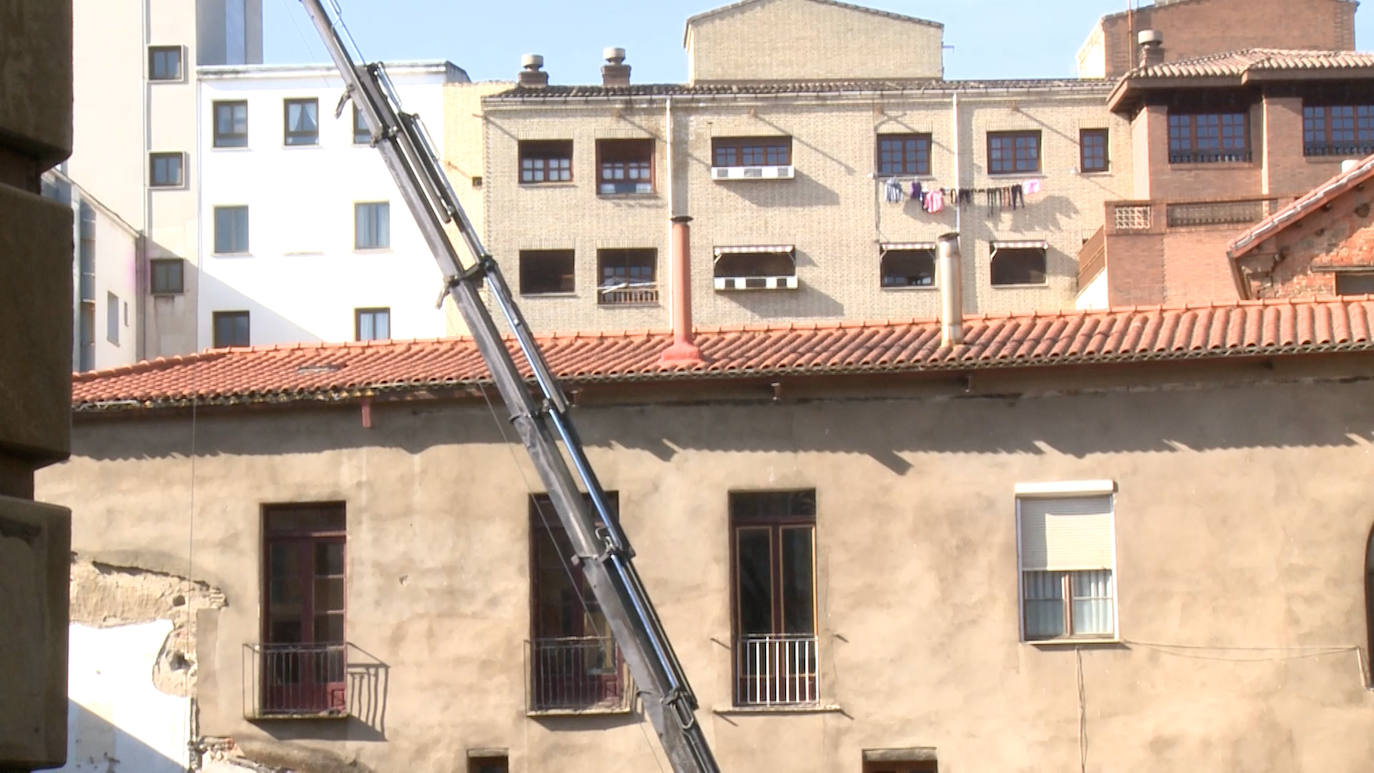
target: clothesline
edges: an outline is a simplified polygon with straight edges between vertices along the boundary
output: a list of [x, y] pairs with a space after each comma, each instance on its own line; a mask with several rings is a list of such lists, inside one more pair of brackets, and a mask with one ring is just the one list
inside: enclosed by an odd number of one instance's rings
[[900, 178], [890, 177], [883, 181], [884, 196], [889, 203], [899, 203], [908, 198], [916, 200], [925, 212], [938, 213], [946, 206], [956, 206], [961, 209], [974, 204], [976, 197], [981, 195], [990, 215], [999, 213], [1004, 208], [1014, 209], [1026, 207], [1026, 195], [1041, 193], [1043, 189], [1042, 181], [1037, 179], [995, 187], [954, 188], [928, 187], [922, 181], [911, 181], [909, 190]]

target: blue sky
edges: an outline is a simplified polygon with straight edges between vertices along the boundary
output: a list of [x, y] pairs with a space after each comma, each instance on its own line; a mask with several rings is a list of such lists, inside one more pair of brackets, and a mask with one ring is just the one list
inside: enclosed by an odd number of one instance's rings
[[[512, 80], [523, 53], [543, 53], [552, 84], [597, 84], [603, 47], [626, 47], [634, 83], [683, 82], [686, 78], [686, 60], [681, 41], [687, 17], [726, 4], [725, 0], [510, 0], [476, 3], [470, 0], [333, 0], [342, 8], [345, 22], [367, 60], [448, 59], [466, 70], [473, 80]], [[944, 23], [946, 77], [954, 79], [1073, 76], [1076, 52], [1098, 16], [1127, 8], [1127, 0], [850, 0], [867, 6]], [[328, 60], [298, 0], [264, 0], [264, 59], [270, 63], [322, 62]], [[1374, 12], [1362, 8], [1356, 15], [1356, 41], [1361, 49], [1374, 49]], [[901, 58], [902, 50], [872, 51], [874, 57]]]

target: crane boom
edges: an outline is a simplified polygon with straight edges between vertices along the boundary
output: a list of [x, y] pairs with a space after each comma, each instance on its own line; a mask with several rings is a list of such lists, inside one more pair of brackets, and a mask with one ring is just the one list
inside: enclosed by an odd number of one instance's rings
[[[346, 86], [345, 98], [356, 106], [443, 274], [446, 291], [461, 313], [570, 540], [576, 564], [585, 577], [628, 664], [643, 704], [675, 773], [718, 773], [719, 769], [694, 714], [698, 703], [632, 562], [633, 550], [608, 507], [608, 502], [568, 414], [569, 407], [492, 256], [486, 251], [451, 187], [418, 116], [401, 111], [399, 99], [379, 63], [355, 64], [320, 0], [301, 0]], [[534, 390], [527, 385], [479, 293], [484, 282], [493, 305], [500, 311], [533, 375]], [[462, 261], [451, 232], [463, 242], [471, 261]]]

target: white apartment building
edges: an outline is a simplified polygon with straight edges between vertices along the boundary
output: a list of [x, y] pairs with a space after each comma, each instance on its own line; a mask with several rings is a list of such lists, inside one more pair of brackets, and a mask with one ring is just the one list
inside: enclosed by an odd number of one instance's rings
[[[442, 277], [366, 128], [349, 103], [335, 116], [344, 88], [332, 65], [199, 67], [198, 214], [199, 220], [196, 334], [197, 348], [304, 342], [443, 336], [445, 315], [435, 305]], [[420, 113], [434, 138], [445, 136], [445, 85], [467, 83], [467, 74], [450, 62], [389, 63], [387, 71], [407, 112]]]

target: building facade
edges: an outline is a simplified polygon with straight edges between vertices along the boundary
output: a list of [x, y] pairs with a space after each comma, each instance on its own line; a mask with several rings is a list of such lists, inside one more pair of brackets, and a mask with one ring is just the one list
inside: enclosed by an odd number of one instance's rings
[[[698, 717], [723, 769], [812, 771], [1109, 769], [1364, 770], [1369, 758], [1369, 567], [1368, 446], [1374, 439], [1374, 305], [1368, 299], [969, 318], [961, 346], [942, 346], [934, 323], [792, 326], [699, 333], [704, 364], [688, 370], [658, 363], [665, 335], [580, 335], [544, 339], [551, 364], [575, 393], [581, 434], [636, 552], [636, 563], [699, 698]], [[486, 376], [467, 341], [285, 347], [214, 352], [77, 379], [73, 460], [38, 477], [43, 497], [73, 504], [77, 561], [117, 567], [124, 583], [146, 578], [184, 587], [192, 630], [163, 650], [191, 666], [203, 765], [231, 757], [294, 770], [638, 771], [663, 766], [619, 658], [561, 546], [532, 469], [481, 394]]]

